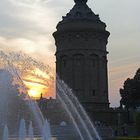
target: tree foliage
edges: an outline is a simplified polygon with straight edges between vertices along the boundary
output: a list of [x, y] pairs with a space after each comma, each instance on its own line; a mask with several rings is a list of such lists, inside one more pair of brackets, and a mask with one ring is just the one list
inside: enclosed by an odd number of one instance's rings
[[140, 68], [139, 68], [136, 73], [134, 77], [132, 79], [128, 78], [124, 83], [123, 88], [120, 89], [121, 100], [120, 101], [121, 105], [124, 105], [126, 109], [133, 108], [135, 108], [140, 107]]

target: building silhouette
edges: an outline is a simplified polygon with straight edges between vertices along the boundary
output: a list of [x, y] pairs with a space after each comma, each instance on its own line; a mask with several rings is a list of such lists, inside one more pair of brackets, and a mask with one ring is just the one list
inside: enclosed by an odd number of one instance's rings
[[[97, 15], [89, 8], [87, 4], [87, 0], [74, 0], [75, 4], [74, 6], [67, 15], [63, 17], [62, 21], [58, 22], [57, 29], [53, 34], [55, 39], [56, 49], [56, 72], [60, 79], [64, 81], [73, 91], [73, 92], [77, 97], [94, 123], [98, 131], [102, 137], [110, 137], [114, 134], [115, 130], [119, 130], [118, 126], [123, 124], [128, 123], [129, 119], [128, 116], [128, 112], [119, 108], [109, 108], [108, 91], [108, 74], [107, 61], [108, 63], [107, 56], [108, 52], [106, 47], [108, 42], [108, 38], [110, 34], [106, 29], [106, 24], [100, 20], [99, 15]], [[44, 102], [42, 98], [39, 101], [40, 107], [44, 108], [44, 114], [45, 112], [48, 119], [49, 117], [51, 122], [56, 125], [61, 124], [60, 122], [66, 122], [69, 127], [70, 118], [65, 113], [65, 108], [64, 110], [63, 105], [59, 102], [58, 98], [52, 100], [52, 99], [47, 100]]]
[[93, 112], [93, 110], [105, 110], [109, 108], [108, 93], [108, 88], [107, 55], [108, 53], [106, 47], [110, 33], [106, 29], [106, 24], [100, 20], [99, 15], [97, 15], [89, 8], [87, 4], [87, 0], [75, 0], [75, 5], [65, 17], [63, 17], [63, 20], [59, 22], [57, 26], [57, 31], [53, 35], [55, 39], [56, 47], [56, 71], [60, 78], [65, 81], [74, 92], [74, 93], [78, 98], [82, 104], [89, 113]]

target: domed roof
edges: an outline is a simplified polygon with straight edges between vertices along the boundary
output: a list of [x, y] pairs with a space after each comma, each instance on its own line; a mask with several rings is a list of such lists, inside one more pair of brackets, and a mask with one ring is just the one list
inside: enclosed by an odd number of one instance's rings
[[63, 17], [63, 20], [59, 23], [63, 23], [77, 21], [88, 21], [101, 22], [99, 16], [100, 15], [97, 15], [89, 8], [87, 4], [86, 5], [87, 0], [73, 0], [75, 1], [75, 5], [74, 6], [67, 15]]
[[74, 0], [76, 4], [77, 3], [85, 3], [89, 0]]

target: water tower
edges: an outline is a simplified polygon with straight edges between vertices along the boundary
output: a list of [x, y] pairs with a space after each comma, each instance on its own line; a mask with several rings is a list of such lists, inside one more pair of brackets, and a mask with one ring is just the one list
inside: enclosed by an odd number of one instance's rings
[[67, 15], [63, 17], [63, 20], [59, 22], [57, 26], [57, 31], [53, 35], [55, 39], [56, 49], [56, 71], [60, 78], [66, 82], [69, 86], [69, 87], [73, 89], [74, 93], [78, 98], [87, 111], [87, 112], [91, 113], [97, 110], [106, 110], [109, 108], [108, 93], [108, 88], [107, 55], [108, 53], [106, 47], [110, 33], [106, 29], [106, 24], [100, 20], [99, 15], [97, 15], [89, 8], [87, 4], [87, 0], [74, 0], [75, 4], [74, 6]]

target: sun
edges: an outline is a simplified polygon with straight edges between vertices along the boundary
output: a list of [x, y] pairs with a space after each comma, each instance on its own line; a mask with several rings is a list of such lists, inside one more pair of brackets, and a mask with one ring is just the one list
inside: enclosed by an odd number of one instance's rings
[[41, 96], [42, 93], [43, 95], [48, 92], [48, 87], [40, 83], [37, 83], [33, 81], [24, 81], [25, 84], [28, 89], [28, 94], [31, 98], [35, 99], [39, 99]]
[[30, 89], [28, 92], [29, 96], [34, 98], [38, 97], [39, 94], [38, 91], [37, 91], [34, 89]]
[[33, 70], [29, 71], [28, 70], [28, 74], [24, 75], [23, 80], [25, 86], [27, 87], [28, 93], [29, 96], [34, 99], [40, 99], [41, 95], [43, 95], [43, 97], [47, 98], [51, 96], [53, 96], [51, 91], [52, 91], [51, 87], [52, 88], [51, 84], [52, 80], [50, 74], [45, 71], [43, 71], [38, 68], [34, 68]]

